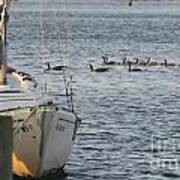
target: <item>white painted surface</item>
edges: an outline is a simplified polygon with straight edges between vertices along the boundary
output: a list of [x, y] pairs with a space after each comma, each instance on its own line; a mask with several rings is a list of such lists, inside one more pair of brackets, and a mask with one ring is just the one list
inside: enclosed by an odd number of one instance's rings
[[24, 81], [23, 79], [29, 76], [25, 75], [18, 74], [18, 72], [13, 72], [12, 74], [12, 78], [19, 84], [21, 88], [25, 89], [32, 90], [36, 87], [37, 83], [32, 77], [29, 78], [32, 78], [32, 82], [31, 80], [26, 80]]
[[61, 110], [54, 114], [50, 128], [49, 134], [46, 142], [44, 148], [42, 163], [40, 170], [40, 174], [46, 173], [48, 171], [52, 169], [54, 169], [62, 167], [65, 163], [69, 155], [70, 155], [73, 143], [74, 127], [75, 129], [76, 118], [74, 114], [69, 112], [63, 111]]
[[0, 86], [0, 111], [4, 111], [8, 109], [23, 108], [28, 107], [32, 107], [37, 106], [42, 103], [40, 99], [38, 102], [33, 94], [27, 91], [23, 91], [19, 89], [15, 88], [12, 88], [8, 86]]
[[[73, 113], [62, 110], [57, 110], [55, 105], [44, 105], [37, 101], [33, 97], [30, 93], [21, 92], [17, 89], [12, 89], [6, 86], [0, 86], [0, 115], [8, 115], [12, 116], [13, 120], [14, 132], [14, 141], [13, 156], [15, 156], [13, 163], [14, 168], [13, 169], [15, 174], [22, 176], [39, 176], [45, 174], [53, 169], [57, 169], [62, 167], [65, 163], [71, 151], [73, 143], [74, 130], [75, 130], [76, 117]], [[19, 167], [23, 165], [23, 168], [19, 168]]]

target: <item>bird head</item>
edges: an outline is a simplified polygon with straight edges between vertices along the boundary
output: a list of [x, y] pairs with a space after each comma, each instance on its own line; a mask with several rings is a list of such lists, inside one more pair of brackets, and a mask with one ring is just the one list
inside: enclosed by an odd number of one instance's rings
[[94, 69], [92, 65], [93, 64], [89, 64], [90, 70], [93, 71]]
[[48, 61], [43, 64], [47, 66], [48, 66], [48, 70], [50, 70], [51, 69], [50, 64]]

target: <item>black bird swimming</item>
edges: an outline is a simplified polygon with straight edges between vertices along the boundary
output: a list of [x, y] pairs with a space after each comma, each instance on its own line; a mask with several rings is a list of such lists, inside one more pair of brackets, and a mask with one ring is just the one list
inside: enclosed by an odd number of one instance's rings
[[129, 64], [129, 70], [128, 68], [129, 72], [141, 72], [143, 70], [139, 68], [133, 68], [132, 70], [131, 65], [131, 63], [129, 61], [128, 66]]
[[138, 58], [134, 58], [135, 61], [127, 61], [128, 64], [129, 62], [134, 65], [137, 65], [139, 63], [139, 59]]
[[137, 58], [138, 59], [138, 63], [136, 63], [140, 66], [146, 66], [149, 61], [147, 60], [148, 61]]
[[118, 63], [114, 61], [109, 61], [109, 60], [108, 56], [102, 56], [103, 62], [105, 65], [118, 65]]
[[110, 70], [112, 68], [108, 67], [104, 67], [94, 68], [92, 64], [89, 65], [91, 71], [94, 72], [106, 72]]
[[122, 64], [125, 65], [126, 65], [126, 59], [127, 61], [126, 55], [122, 60]]
[[167, 62], [167, 59], [164, 60], [164, 64], [167, 68], [169, 66], [173, 67], [177, 65], [176, 64], [172, 62], [170, 63]]
[[147, 63], [146, 61], [147, 64], [145, 65], [150, 66], [160, 66], [162, 64], [156, 61], [151, 61], [151, 58], [149, 57], [144, 58], [147, 59]]
[[145, 57], [146, 61], [147, 59], [146, 63], [149, 64], [151, 60], [151, 57]]
[[129, 2], [129, 6], [133, 6], [132, 5], [133, 0], [130, 0]]
[[52, 67], [51, 66], [49, 62], [47, 62], [43, 64], [47, 65], [47, 69], [45, 69], [45, 71], [49, 71], [52, 70], [57, 71], [61, 71], [68, 68], [68, 66], [62, 65], [60, 65]]
[[128, 62], [126, 57], [124, 57], [122, 63], [122, 65], [129, 65], [130, 62], [132, 66], [133, 65], [139, 64], [138, 63], [138, 58], [134, 58], [135, 61], [132, 61], [128, 60]]

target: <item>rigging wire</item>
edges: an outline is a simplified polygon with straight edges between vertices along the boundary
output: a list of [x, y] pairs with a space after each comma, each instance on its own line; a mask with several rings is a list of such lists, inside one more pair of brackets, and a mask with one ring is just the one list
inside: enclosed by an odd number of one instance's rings
[[[57, 26], [56, 25], [57, 39], [59, 56], [61, 60], [62, 66], [64, 63], [64, 59], [68, 60], [68, 73], [67, 70], [63, 70], [63, 77], [65, 88], [65, 94], [67, 98], [67, 102], [70, 110], [74, 109], [72, 103], [73, 105], [73, 99], [71, 97], [72, 92], [72, 88], [71, 89], [70, 85], [72, 86], [72, 75], [70, 73], [70, 57], [68, 57], [68, 51], [66, 50], [63, 54], [63, 50], [67, 49], [67, 44], [69, 43], [67, 41], [68, 37], [67, 32], [68, 28], [67, 21], [66, 19], [64, 22], [63, 30], [63, 34], [59, 27]], [[52, 9], [51, 10], [53, 13], [53, 19], [56, 19], [58, 17], [58, 13], [59, 11]], [[56, 20], [55, 24], [57, 25], [58, 23]], [[56, 3], [51, 3], [54, 4]], [[64, 4], [63, 6], [65, 7]], [[64, 39], [64, 43], [63, 41]], [[67, 78], [68, 76], [68, 80]]]
[[[40, 24], [41, 40], [41, 47], [40, 58], [42, 66], [42, 70], [43, 68], [43, 66], [45, 62], [45, 58], [46, 59], [48, 58], [44, 56], [47, 55], [48, 51], [47, 53], [47, 49], [45, 45], [45, 35], [43, 23], [43, 3], [42, 1], [44, 0], [39, 0], [40, 16]], [[43, 94], [47, 94], [48, 89], [47, 84], [47, 80], [46, 75], [45, 77], [43, 72], [44, 84], [44, 89], [42, 94], [45, 95]]]
[[[71, 69], [70, 62], [70, 57], [68, 57], [68, 52], [67, 50], [63, 53], [65, 53], [65, 57], [63, 57], [67, 60], [68, 58], [68, 68], [69, 72], [67, 73], [65, 69], [63, 76], [66, 92], [67, 100], [67, 101], [69, 108], [69, 109], [73, 109], [71, 107], [73, 103], [70, 98], [70, 86], [71, 82], [70, 84], [70, 79], [67, 80], [67, 76], [68, 78], [72, 75], [70, 75], [70, 67]], [[68, 41], [67, 43], [68, 35], [68, 31], [67, 33], [68, 27], [67, 21], [65, 18], [64, 24], [64, 45], [63, 47], [63, 42], [61, 43], [60, 43], [60, 37], [62, 40], [63, 38], [63, 33], [62, 35], [60, 31], [58, 27], [57, 30], [57, 31], [60, 36], [58, 38], [58, 43], [60, 47], [60, 44], [62, 45], [62, 50], [65, 49], [69, 48], [68, 47]], [[63, 6], [64, 8], [65, 10], [65, 5]], [[69, 74], [69, 77], [68, 76]]]

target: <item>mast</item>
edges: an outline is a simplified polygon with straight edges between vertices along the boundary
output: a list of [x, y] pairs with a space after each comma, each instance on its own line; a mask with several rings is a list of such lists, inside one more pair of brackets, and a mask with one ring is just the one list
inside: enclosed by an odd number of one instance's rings
[[8, 3], [7, 0], [0, 0], [0, 85], [5, 85], [6, 83], [6, 69], [7, 65], [6, 58], [6, 32], [8, 19], [7, 6]]

